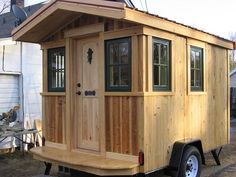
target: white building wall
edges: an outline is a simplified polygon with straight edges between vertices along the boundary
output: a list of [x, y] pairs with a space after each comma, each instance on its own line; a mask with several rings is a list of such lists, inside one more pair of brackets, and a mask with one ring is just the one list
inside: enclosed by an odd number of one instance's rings
[[19, 120], [24, 120], [24, 124], [26, 128], [33, 128], [34, 119], [41, 119], [42, 115], [41, 114], [41, 97], [40, 93], [42, 89], [42, 53], [39, 45], [35, 44], [27, 43], [22, 43], [18, 42], [12, 45], [5, 45], [5, 52], [3, 47], [0, 43], [0, 74], [2, 75], [6, 74], [15, 75], [19, 75], [19, 85], [20, 99], [21, 109], [19, 113]]
[[26, 128], [32, 128], [34, 123], [35, 118], [36, 119], [41, 119], [42, 115], [41, 114], [42, 110], [40, 109], [42, 108], [41, 103], [41, 97], [40, 93], [42, 92], [42, 53], [39, 45], [30, 43], [23, 43], [22, 48], [22, 54], [23, 58], [22, 62], [23, 84], [23, 91], [24, 95], [23, 99], [24, 105], [24, 119], [25, 117], [24, 123]]
[[236, 72], [230, 76], [230, 87], [236, 87]]
[[20, 43], [16, 43], [12, 45], [5, 45], [5, 51], [3, 45], [0, 45], [0, 70], [1, 74], [3, 72], [20, 73], [21, 71], [20, 63], [21, 63], [20, 59], [21, 53], [20, 54], [21, 49], [20, 47]]

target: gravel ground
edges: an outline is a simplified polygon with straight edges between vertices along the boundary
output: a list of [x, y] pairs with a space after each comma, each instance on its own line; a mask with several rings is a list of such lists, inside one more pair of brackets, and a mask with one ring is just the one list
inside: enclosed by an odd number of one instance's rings
[[[0, 177], [31, 177], [39, 175], [44, 173], [45, 167], [44, 163], [33, 159], [31, 154], [26, 152], [24, 153], [17, 150], [13, 153], [5, 154], [0, 155]], [[217, 166], [211, 154], [210, 153], [206, 154], [206, 165], [202, 167], [202, 172], [201, 177], [236, 177], [236, 123], [236, 119], [231, 122], [231, 144], [224, 147], [222, 151], [220, 156], [221, 166]], [[50, 176], [58, 176], [57, 174], [58, 170], [57, 166], [53, 166], [51, 172]]]
[[201, 177], [236, 177], [236, 119], [233, 119], [231, 122], [231, 143], [223, 148], [221, 153], [220, 156], [221, 165], [219, 166], [217, 166], [211, 154], [210, 153], [206, 154], [206, 166], [203, 166], [202, 174]]
[[[38, 161], [33, 159], [31, 154], [29, 153], [23, 153], [17, 150], [13, 153], [0, 155], [0, 177], [31, 177], [39, 174], [43, 174], [45, 168], [44, 163]], [[57, 167], [53, 167], [52, 170], [52, 175], [55, 175], [56, 177], [57, 171]]]

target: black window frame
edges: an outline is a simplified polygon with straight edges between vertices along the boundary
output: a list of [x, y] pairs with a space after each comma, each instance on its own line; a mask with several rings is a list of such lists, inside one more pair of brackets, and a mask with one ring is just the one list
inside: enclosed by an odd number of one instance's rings
[[[152, 53], [152, 63], [153, 83], [153, 91], [157, 92], [159, 91], [168, 92], [172, 91], [172, 72], [171, 70], [172, 66], [171, 47], [171, 42], [170, 40], [154, 37], [153, 36], [152, 48], [153, 52]], [[165, 67], [167, 67], [167, 77], [166, 75], [167, 84], [166, 86], [156, 85], [155, 84], [155, 77], [159, 77], [154, 74], [155, 67], [154, 69], [155, 66], [160, 67], [163, 65], [163, 66], [165, 65], [158, 63], [160, 64], [155, 63], [154, 58], [155, 57], [154, 52], [154, 46], [156, 43], [160, 44], [167, 45], [167, 59], [168, 61]]]
[[[59, 47], [57, 48], [53, 48], [47, 49], [47, 58], [48, 66], [47, 70], [48, 74], [48, 92], [65, 92], [66, 88], [65, 90], [66, 84], [66, 54], [65, 47]], [[56, 52], [60, 52], [64, 54], [64, 69], [60, 69], [60, 70], [64, 70], [64, 87], [55, 87], [57, 88], [52, 87], [52, 81], [53, 83], [52, 74], [53, 71], [52, 66], [52, 60], [51, 55]], [[58, 70], [55, 72], [58, 72], [59, 69], [55, 69]]]
[[[131, 38], [132, 37], [126, 37], [122, 38], [119, 38], [106, 40], [105, 43], [105, 88], [107, 92], [131, 92], [132, 86], [131, 76], [132, 72], [131, 70], [132, 56]], [[128, 69], [128, 86], [111, 86], [110, 83], [111, 78], [110, 73], [110, 67], [115, 66], [121, 67], [123, 64], [120, 63], [118, 64], [110, 64], [110, 54], [109, 49], [108, 51], [110, 45], [113, 44], [125, 43], [126, 41], [128, 44], [128, 64], [124, 64], [125, 65], [127, 65]]]
[[[190, 46], [190, 87], [192, 92], [203, 92], [204, 90], [204, 65], [203, 67], [204, 63], [204, 52], [203, 48], [194, 46]], [[192, 50], [194, 50], [196, 52], [200, 52], [200, 64], [199, 69], [194, 67], [193, 69], [192, 66], [192, 62], [191, 64], [192, 60]], [[192, 86], [192, 70], [199, 70], [200, 74], [200, 86]]]

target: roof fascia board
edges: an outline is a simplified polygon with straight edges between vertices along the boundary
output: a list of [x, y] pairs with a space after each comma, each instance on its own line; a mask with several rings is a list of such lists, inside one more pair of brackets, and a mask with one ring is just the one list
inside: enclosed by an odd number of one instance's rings
[[32, 19], [27, 20], [27, 23], [25, 24], [23, 24], [19, 26], [20, 28], [15, 30], [12, 32], [13, 40], [17, 40], [36, 25], [40, 23], [41, 21], [49, 16], [58, 9], [57, 6], [57, 4], [53, 5], [55, 6], [50, 6], [48, 9], [41, 14], [37, 16]]
[[118, 19], [122, 19], [125, 17], [125, 13], [124, 9], [112, 8], [104, 6], [98, 6], [86, 4], [75, 3], [67, 2], [59, 2], [58, 7], [62, 10], [66, 10], [76, 12], [84, 13], [93, 15], [102, 16], [110, 18]]
[[64, 2], [77, 4], [79, 4], [77, 3], [86, 5], [101, 6], [111, 8], [124, 9], [126, 6], [126, 4], [121, 2], [106, 1], [96, 0], [88, 0], [90, 1], [86, 0], [56, 0], [59, 2]]
[[[110, 18], [123, 19], [125, 16], [125, 12], [124, 7], [125, 9], [125, 4], [123, 3], [116, 3], [117, 6], [114, 8], [109, 4], [105, 6], [100, 6], [97, 4], [93, 4], [92, 5], [93, 1], [85, 4], [84, 0], [76, 1], [59, 1], [53, 0], [53, 1], [43, 7], [38, 11], [30, 17], [19, 26], [13, 30], [12, 34], [13, 38], [13, 40], [17, 40], [28, 31], [38, 24], [43, 20], [49, 16], [54, 12], [57, 10], [61, 9], [62, 10], [66, 10], [76, 12], [85, 13], [89, 14], [102, 16]], [[112, 4], [114, 5], [114, 1]], [[110, 5], [111, 7], [107, 6]]]
[[47, 4], [42, 7], [32, 15], [28, 18], [20, 25], [17, 27], [12, 31], [12, 35], [13, 35], [23, 28], [24, 27], [33, 20], [44, 12], [54, 4], [57, 0], [51, 0], [50, 3]]
[[189, 28], [186, 26], [178, 24], [175, 23], [161, 18], [140, 12], [136, 10], [128, 8], [125, 8], [126, 13], [126, 17], [123, 19], [130, 21], [135, 22], [152, 27], [156, 28], [173, 33], [186, 37], [187, 37], [205, 42], [229, 49], [234, 49], [234, 43], [209, 34], [199, 31]]

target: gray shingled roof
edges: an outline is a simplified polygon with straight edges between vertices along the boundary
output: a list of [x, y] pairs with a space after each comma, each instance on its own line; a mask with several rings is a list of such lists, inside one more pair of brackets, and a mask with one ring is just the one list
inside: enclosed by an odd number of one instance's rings
[[[15, 21], [16, 19], [12, 12], [8, 12], [10, 13], [5, 13], [1, 15], [0, 16], [0, 38], [6, 38], [11, 37], [11, 33], [12, 31], [15, 27]], [[38, 4], [31, 6], [25, 7], [24, 9], [26, 12], [28, 16], [30, 16], [40, 8], [44, 5], [41, 3], [39, 4]]]

